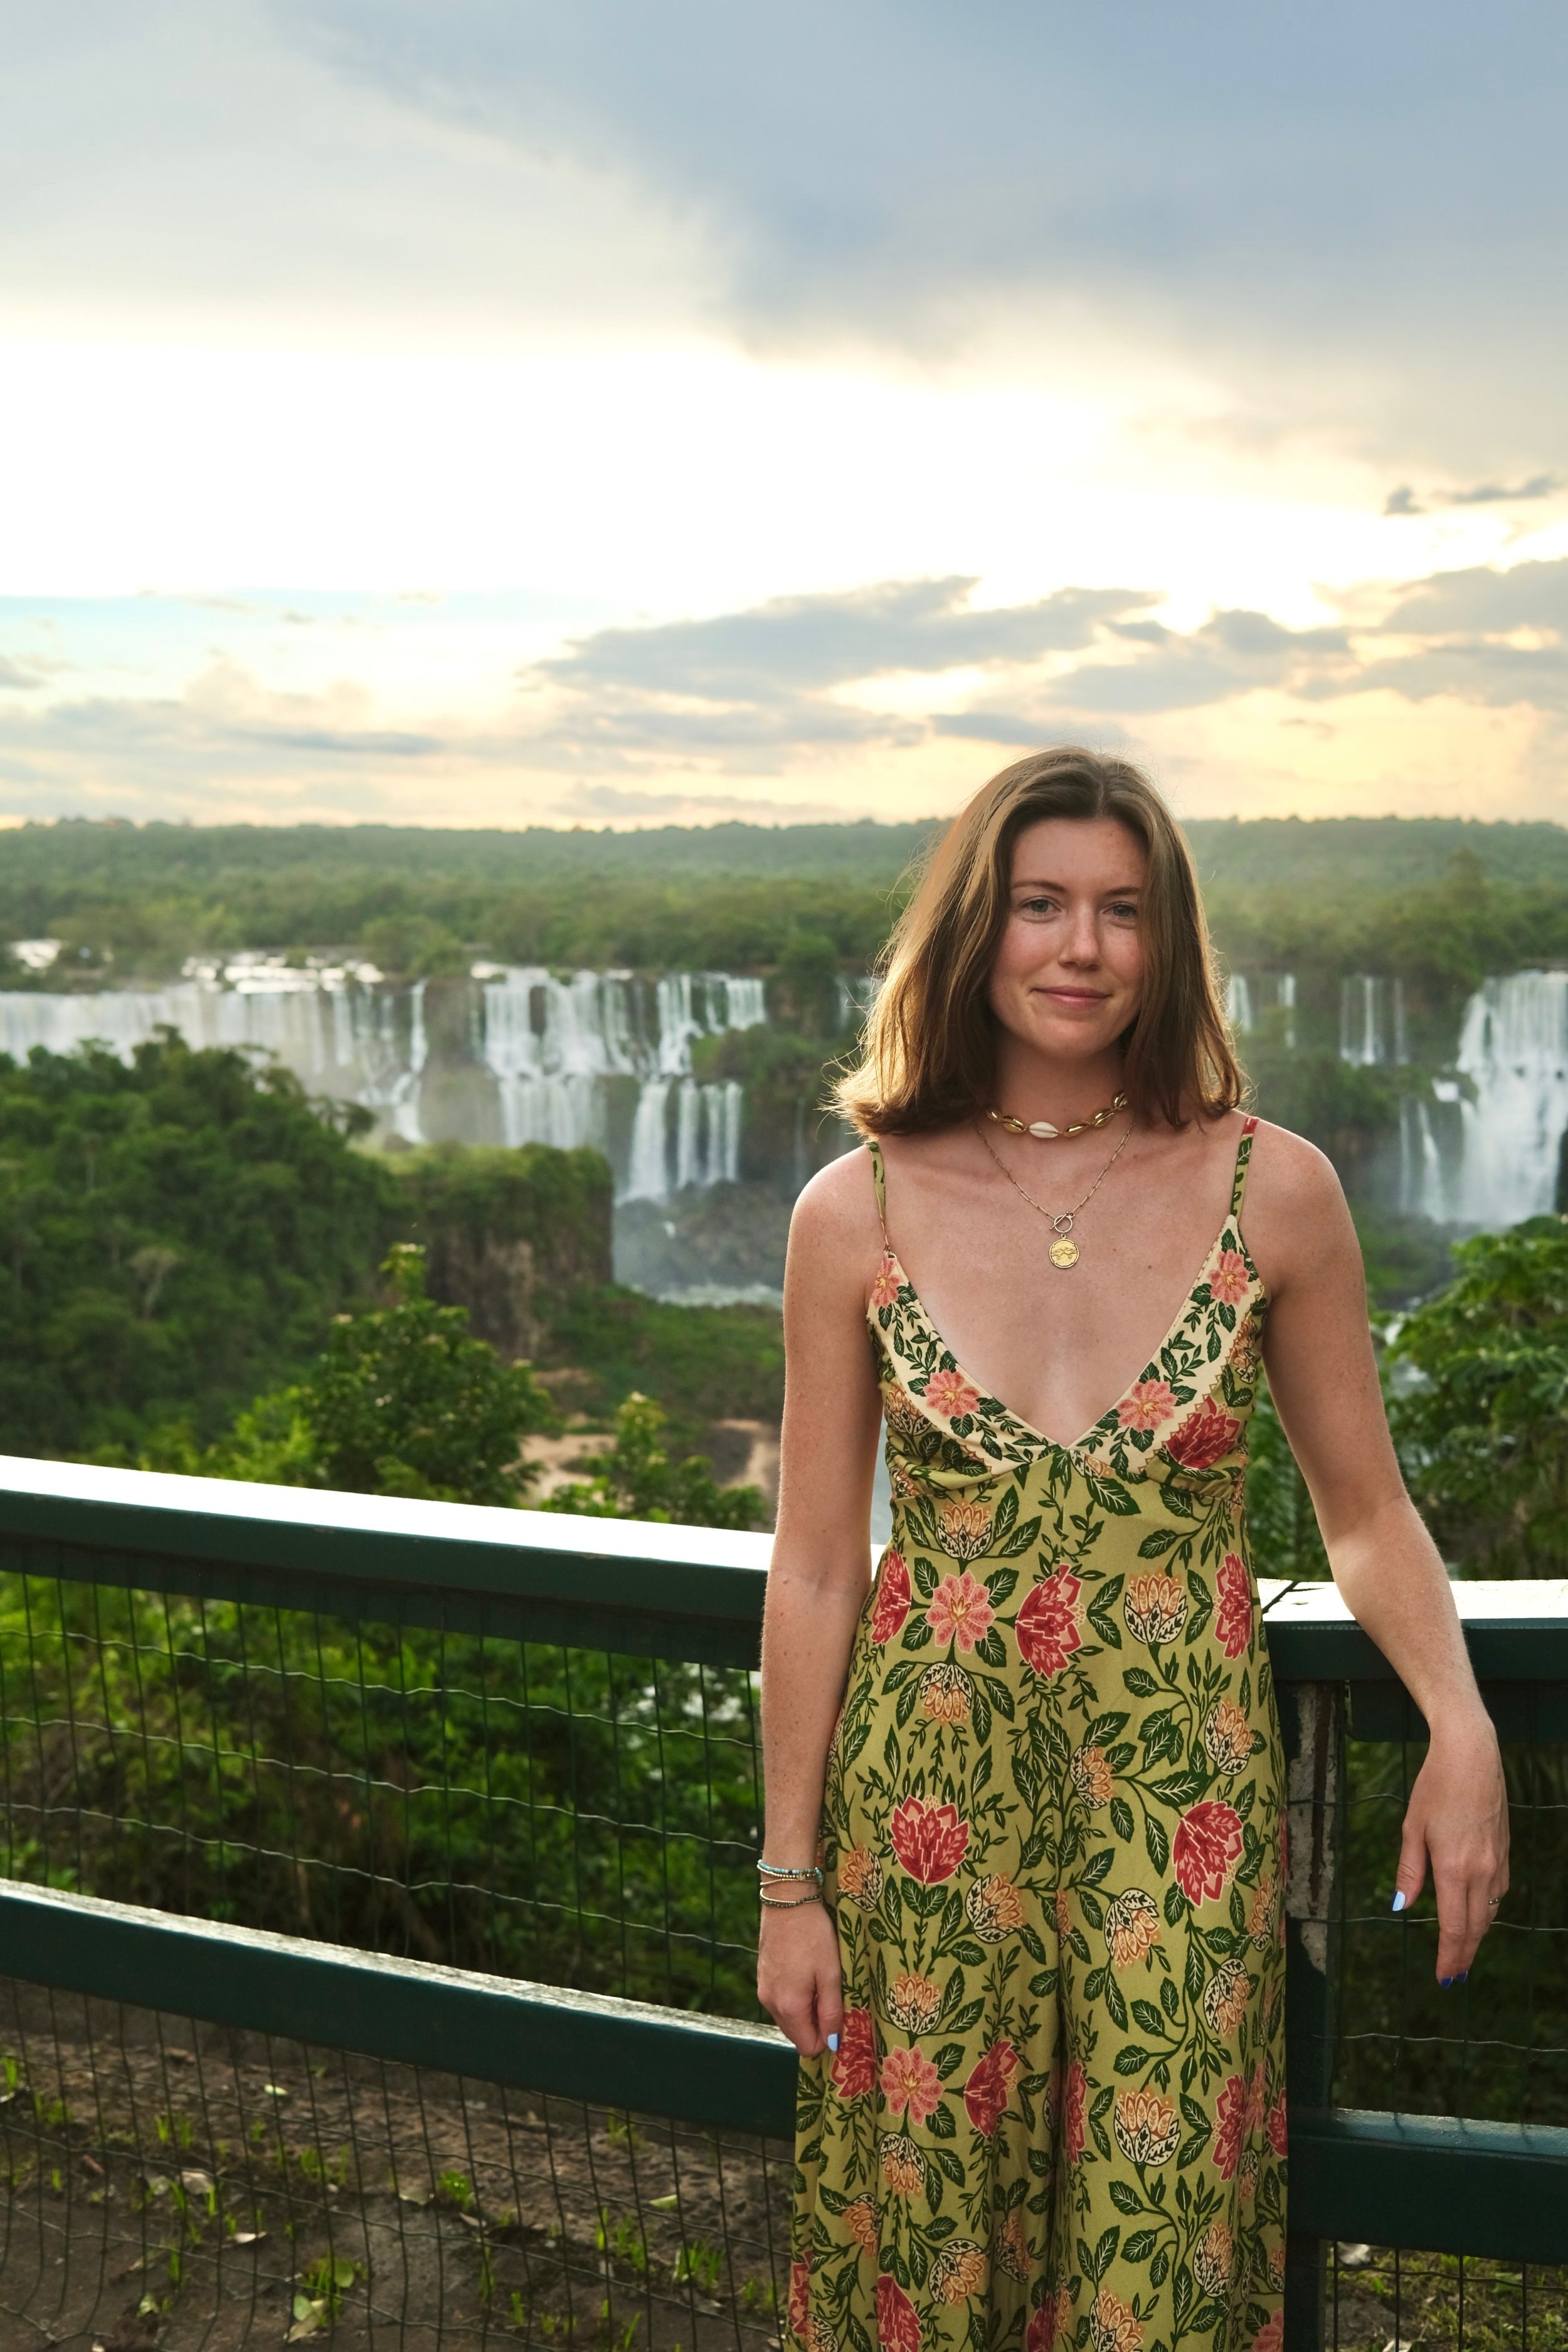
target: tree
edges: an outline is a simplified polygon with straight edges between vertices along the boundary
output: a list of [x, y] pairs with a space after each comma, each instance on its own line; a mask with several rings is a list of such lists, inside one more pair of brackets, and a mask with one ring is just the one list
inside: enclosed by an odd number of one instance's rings
[[1441, 1546], [1470, 1573], [1495, 1576], [1562, 1574], [1568, 1540], [1568, 1216], [1536, 1217], [1500, 1234], [1479, 1234], [1455, 1246], [1458, 1277], [1404, 1321], [1391, 1349], [1395, 1372], [1391, 1419], [1409, 1483]]
[[540, 1473], [521, 1453], [528, 1435], [559, 1425], [547, 1394], [526, 1364], [508, 1365], [487, 1344], [469, 1336], [467, 1310], [437, 1306], [426, 1295], [422, 1250], [406, 1244], [395, 1245], [381, 1268], [394, 1303], [335, 1319], [325, 1353], [302, 1381], [258, 1401], [195, 1466], [206, 1475], [500, 1507], [521, 1504]]
[[580, 1466], [589, 1473], [587, 1479], [559, 1488], [542, 1503], [543, 1509], [563, 1513], [742, 1529], [765, 1525], [767, 1508], [760, 1490], [750, 1486], [721, 1489], [712, 1477], [710, 1461], [698, 1454], [673, 1463], [658, 1442], [668, 1416], [659, 1405], [636, 1391], [617, 1409], [615, 1443], [607, 1452], [584, 1456]]
[[291, 1074], [228, 1050], [195, 1050], [167, 1030], [124, 1062], [99, 1046], [64, 1056], [36, 1051], [24, 1066], [0, 1056], [0, 1315], [7, 1340], [0, 1363], [0, 1451], [72, 1454], [116, 1445], [132, 1453], [160, 1424], [188, 1416], [198, 1443], [209, 1443], [249, 1398], [294, 1376], [321, 1345], [334, 1313], [359, 1291], [395, 1231], [401, 1205], [389, 1171], [353, 1145], [363, 1113], [310, 1100]]

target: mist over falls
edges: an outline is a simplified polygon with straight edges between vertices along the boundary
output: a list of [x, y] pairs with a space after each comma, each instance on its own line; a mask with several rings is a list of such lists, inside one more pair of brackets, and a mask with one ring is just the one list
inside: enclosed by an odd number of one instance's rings
[[[385, 1147], [429, 1143], [591, 1145], [607, 1157], [615, 1177], [617, 1267], [623, 1279], [668, 1293], [777, 1289], [789, 1204], [812, 1170], [847, 1146], [847, 1132], [820, 1111], [823, 1062], [848, 1047], [868, 994], [865, 982], [843, 978], [824, 1015], [840, 1033], [809, 1046], [794, 1035], [762, 977], [713, 971], [556, 972], [541, 966], [479, 964], [462, 977], [395, 983], [364, 963], [251, 955], [192, 960], [181, 982], [163, 988], [0, 992], [0, 1050], [20, 1060], [36, 1046], [61, 1054], [95, 1038], [123, 1058], [165, 1025], [194, 1045], [256, 1049], [273, 1055], [313, 1092], [363, 1105]], [[1450, 1228], [1499, 1227], [1554, 1208], [1568, 1113], [1568, 971], [1525, 971], [1486, 981], [1454, 1016], [1412, 1017], [1399, 980], [1352, 972], [1320, 1003], [1289, 972], [1236, 970], [1226, 1004], [1245, 1056], [1258, 1069], [1266, 1113], [1281, 1068], [1302, 1067], [1308, 1055], [1391, 1089], [1373, 1149], [1341, 1171], [1361, 1197]]]

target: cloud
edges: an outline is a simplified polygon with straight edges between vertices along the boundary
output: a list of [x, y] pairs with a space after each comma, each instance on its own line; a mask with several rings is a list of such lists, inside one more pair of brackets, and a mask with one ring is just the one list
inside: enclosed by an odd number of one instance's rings
[[1519, 484], [1509, 486], [1494, 483], [1485, 483], [1450, 492], [1444, 502], [1458, 507], [1535, 500], [1552, 495], [1562, 486], [1563, 477], [1551, 473], [1540, 473]]
[[1350, 657], [1350, 638], [1344, 628], [1287, 629], [1261, 613], [1237, 610], [1219, 613], [1196, 629], [1181, 635], [1148, 623], [1127, 628], [1111, 623], [1112, 633], [1151, 649], [1132, 662], [1087, 663], [1062, 677], [1052, 696], [1063, 706], [1086, 712], [1142, 715], [1207, 704], [1264, 687], [1286, 688]]
[[779, 818], [894, 811], [900, 778], [923, 807], [942, 804], [944, 744], [984, 743], [1016, 750], [1076, 734], [1190, 742], [1194, 721], [1263, 735], [1307, 723], [1383, 742], [1415, 740], [1420, 705], [1512, 713], [1552, 761], [1568, 716], [1568, 558], [1443, 572], [1348, 598], [1342, 620], [1294, 628], [1258, 610], [1230, 607], [1180, 631], [1157, 618], [1154, 591], [1074, 587], [1036, 602], [982, 608], [963, 574], [779, 599], [683, 622], [598, 627], [450, 709], [439, 698], [449, 672], [437, 661], [427, 695], [389, 672], [379, 689], [351, 677], [308, 692], [268, 681], [266, 646], [195, 667], [181, 689], [83, 692], [65, 668], [0, 704], [0, 805], [45, 814], [81, 808], [212, 816], [221, 810], [337, 818], [547, 814], [617, 823], [712, 820], [761, 810]]
[[1418, 419], [1430, 446], [1508, 449], [1556, 433], [1563, 321], [1540, 289], [1561, 278], [1568, 159], [1558, 121], [1568, 27], [1552, 0], [1505, 0], [1480, 13], [1457, 0], [1331, 0], [1309, 12], [1173, 11], [1160, 0], [1131, 0], [1111, 14], [1050, 0], [1029, 9], [994, 0], [954, 10], [933, 0], [808, 0], [783, 14], [689, 0], [670, 12], [618, 0], [574, 10], [528, 0], [279, 0], [273, 21], [356, 87], [522, 156], [566, 156], [584, 168], [628, 174], [710, 241], [722, 307], [749, 331], [946, 351], [989, 309], [1010, 323], [1052, 304], [1064, 336], [1094, 322], [1155, 334], [1221, 375], [1239, 370], [1315, 423], [1326, 414], [1377, 437], [1398, 413]]
[[974, 579], [957, 576], [940, 580], [885, 583], [853, 592], [776, 599], [740, 613], [647, 627], [602, 629], [524, 674], [525, 688], [544, 696], [552, 713], [542, 726], [538, 749], [551, 759], [575, 761], [685, 751], [695, 758], [731, 752], [766, 760], [829, 744], [915, 743], [931, 731], [922, 718], [902, 719], [839, 698], [835, 690], [891, 677], [1026, 665], [1091, 646], [1101, 623], [1159, 601], [1150, 591], [1068, 589], [1034, 604], [990, 609], [970, 606]]
[[1557, 1], [1326, 0], [1311, 10], [1172, 9], [1167, 0], [1126, 0], [1113, 11], [1045, 1], [856, 0], [760, 11], [717, 0], [598, 0], [589, 8], [524, 0], [148, 0], [132, 11], [83, 5], [10, 11], [0, 135], [26, 201], [0, 226], [8, 315], [74, 335], [132, 320], [134, 331], [318, 337], [423, 349], [440, 332], [511, 345], [549, 330], [610, 341], [726, 329], [757, 343], [949, 354], [984, 320], [999, 321], [1010, 352], [1032, 333], [1062, 360], [1095, 342], [1144, 354], [1152, 341], [1288, 415], [1388, 441], [1406, 424], [1461, 474], [1538, 470], [1557, 446], [1564, 317], [1541, 290], [1562, 279], [1568, 159], [1559, 121], [1568, 27]]
[[1390, 493], [1383, 510], [1385, 517], [1416, 517], [1427, 512], [1432, 506], [1459, 508], [1533, 501], [1551, 497], [1563, 486], [1563, 477], [1552, 473], [1539, 473], [1514, 486], [1488, 481], [1469, 487], [1427, 493], [1427, 506], [1420, 505], [1410, 484], [1401, 485]]
[[973, 609], [967, 604], [978, 580], [957, 576], [940, 580], [887, 583], [845, 593], [779, 598], [742, 613], [639, 629], [614, 628], [598, 632], [542, 669], [572, 686], [626, 685], [719, 699], [769, 699], [897, 672], [938, 672], [973, 665], [1031, 660], [1047, 652], [1088, 646], [1100, 618], [1159, 600], [1148, 592], [1069, 588], [1032, 604]]

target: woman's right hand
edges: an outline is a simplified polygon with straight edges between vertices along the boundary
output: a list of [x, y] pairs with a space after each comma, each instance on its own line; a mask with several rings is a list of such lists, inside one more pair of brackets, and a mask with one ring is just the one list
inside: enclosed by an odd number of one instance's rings
[[761, 2002], [804, 2058], [821, 2054], [830, 2036], [837, 2036], [843, 2022], [841, 1971], [836, 1921], [824, 1902], [813, 1902], [788, 1909], [763, 1907], [759, 1944], [758, 1990]]

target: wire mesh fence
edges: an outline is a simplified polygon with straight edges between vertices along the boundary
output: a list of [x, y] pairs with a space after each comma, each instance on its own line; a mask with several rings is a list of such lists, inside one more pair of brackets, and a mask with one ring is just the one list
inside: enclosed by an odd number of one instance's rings
[[329, 2338], [344, 2352], [509, 2342], [591, 2352], [764, 2352], [780, 2338], [792, 2150], [777, 2143], [363, 2057], [0, 1979], [0, 2157], [6, 2191], [0, 2258], [4, 2342], [210, 2352]]
[[1568, 2343], [1568, 2269], [1506, 2263], [1474, 2255], [1429, 2254], [1348, 2242], [1335, 2245], [1331, 2258], [1324, 2341], [1329, 2352], [1353, 2347], [1419, 2347], [1428, 2352], [1561, 2352]]
[[[761, 1794], [754, 1678], [745, 1665], [664, 1654], [623, 1654], [613, 1607], [600, 1607], [605, 1647], [534, 1638], [531, 1602], [500, 1633], [447, 1622], [449, 1595], [416, 1602], [368, 1577], [356, 1595], [293, 1570], [252, 1578], [258, 1598], [146, 1552], [136, 1570], [33, 1539], [0, 1585], [0, 1865], [8, 1878], [387, 1955], [750, 2018]], [[0, 2013], [0, 2122], [11, 2189], [0, 2292], [25, 2341], [223, 2346], [312, 2337], [417, 2346], [478, 2336], [617, 2348], [780, 2341], [788, 2150], [774, 2143], [344, 2054], [329, 2026], [310, 2048], [14, 1985]], [[1396, 1919], [1389, 1910], [1401, 1816], [1423, 1752], [1397, 1691], [1352, 1715], [1356, 1738], [1340, 1744], [1304, 1817], [1330, 1823], [1325, 1875], [1286, 1905], [1321, 1965], [1296, 1967], [1291, 2094], [1314, 2104], [1568, 2126], [1566, 1676], [1510, 1685], [1504, 1712], [1516, 1853], [1513, 1888], [1468, 1986], [1442, 1993], [1432, 1980], [1433, 1904]], [[1321, 2342], [1564, 2351], [1563, 2272], [1343, 2243], [1331, 2260]], [[1289, 1628], [1271, 1634], [1287, 1707], [1342, 1691], [1343, 1647], [1289, 1649]], [[1420, 2210], [1376, 2226], [1415, 2242]], [[1325, 2207], [1313, 2230], [1343, 2230], [1344, 2200]], [[745, 1655], [731, 1629], [707, 1654]], [[1237, 1924], [1240, 1964], [1257, 1922]]]
[[742, 1668], [626, 1657], [551, 1644], [11, 1573], [0, 1579], [0, 1859], [5, 1875], [218, 1919], [732, 2015], [754, 2015], [755, 1876], [761, 1803], [755, 1677]]
[[[1467, 1980], [1442, 1990], [1435, 1976], [1437, 1917], [1430, 1892], [1409, 1914], [1395, 1917], [1390, 1909], [1402, 1822], [1412, 1785], [1426, 1754], [1424, 1744], [1351, 1741], [1346, 1749], [1341, 1864], [1336, 1897], [1333, 2097], [1342, 2105], [1561, 2126], [1568, 2124], [1568, 1743], [1510, 1738], [1503, 1742], [1512, 1843], [1511, 1884]], [[1515, 1709], [1546, 1714], [1546, 1696], [1524, 1690]]]

